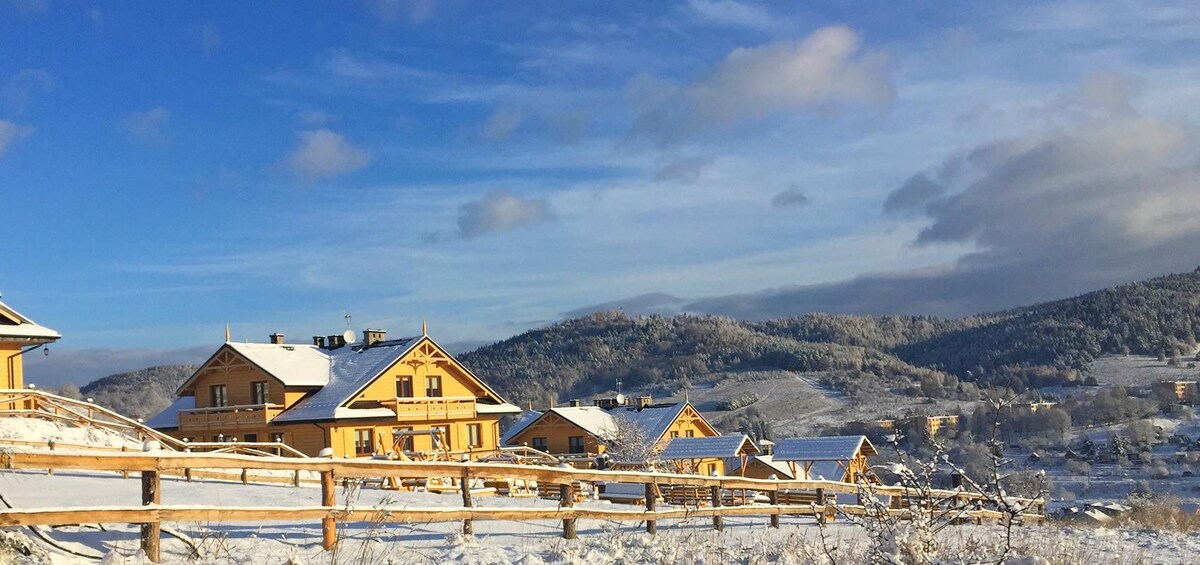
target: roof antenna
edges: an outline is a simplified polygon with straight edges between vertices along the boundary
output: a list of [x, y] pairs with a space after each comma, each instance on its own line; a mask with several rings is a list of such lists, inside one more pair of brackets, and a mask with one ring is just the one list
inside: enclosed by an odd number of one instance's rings
[[231, 335], [230, 328], [229, 324], [227, 324], [225, 330], [225, 342], [228, 342], [227, 343], [231, 341]]
[[344, 313], [343, 317], [345, 321], [347, 329], [349, 329], [351, 324], [352, 315], [347, 311], [344, 311]]
[[422, 322], [422, 336], [426, 336], [428, 335], [427, 330], [427, 323], [425, 319], [423, 319]]

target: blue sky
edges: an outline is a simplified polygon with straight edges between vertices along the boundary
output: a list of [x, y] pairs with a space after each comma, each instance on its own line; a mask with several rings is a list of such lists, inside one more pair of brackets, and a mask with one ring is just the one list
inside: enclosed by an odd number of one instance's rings
[[227, 322], [236, 340], [261, 340], [276, 330], [299, 342], [352, 325], [412, 334], [428, 318], [433, 336], [445, 342], [493, 341], [603, 303], [638, 311], [697, 311], [754, 318], [813, 310], [961, 315], [1062, 296], [1197, 265], [1192, 226], [1200, 17], [1188, 4], [1044, 3], [969, 6], [774, 2], [476, 3], [431, 0], [348, 3], [125, 3], [0, 0], [0, 192], [8, 204], [0, 232], [11, 245], [0, 265], [4, 301], [65, 335], [53, 354], [30, 364], [37, 379], [85, 381], [114, 370], [203, 355], [222, 339]]

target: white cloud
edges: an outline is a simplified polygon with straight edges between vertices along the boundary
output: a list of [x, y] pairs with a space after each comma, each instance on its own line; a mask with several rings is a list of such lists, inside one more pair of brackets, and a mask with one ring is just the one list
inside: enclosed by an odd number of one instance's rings
[[12, 144], [21, 139], [27, 137], [33, 133], [33, 127], [19, 125], [5, 120], [0, 120], [0, 155], [3, 155]]
[[681, 88], [641, 76], [631, 84], [631, 97], [636, 97], [635, 107], [641, 108], [633, 135], [667, 140], [719, 126], [795, 111], [816, 109], [829, 112], [856, 106], [866, 106], [881, 111], [895, 98], [895, 90], [886, 68], [886, 59], [881, 53], [862, 50], [858, 34], [844, 25], [821, 28], [801, 41], [780, 41], [757, 47], [735, 49], [705, 77]]
[[216, 25], [210, 22], [195, 27], [195, 31], [200, 49], [204, 56], [208, 57], [214, 54], [220, 49], [221, 43], [221, 37]]
[[285, 164], [296, 177], [308, 180], [344, 175], [361, 169], [369, 163], [371, 156], [369, 151], [353, 146], [342, 135], [327, 129], [320, 129], [299, 133], [300, 144], [285, 157]]
[[544, 199], [519, 197], [501, 189], [493, 189], [479, 199], [464, 204], [460, 207], [458, 221], [459, 234], [465, 239], [473, 238], [499, 232], [507, 231], [550, 220], [553, 216], [548, 202]]
[[22, 108], [38, 95], [53, 90], [56, 85], [55, 77], [48, 71], [44, 69], [24, 69], [13, 75], [0, 93], [0, 99], [18, 109]]
[[688, 5], [696, 14], [709, 21], [753, 28], [766, 29], [774, 27], [777, 23], [768, 12], [760, 7], [730, 0], [689, 0]]
[[678, 159], [671, 162], [659, 169], [654, 178], [655, 182], [679, 181], [690, 183], [696, 182], [701, 176], [714, 162], [715, 158], [711, 156], [694, 156]]
[[492, 141], [503, 141], [508, 139], [522, 123], [524, 116], [520, 111], [510, 108], [502, 107], [495, 110], [484, 124], [481, 130], [481, 136], [485, 139]]
[[165, 137], [163, 131], [164, 126], [169, 122], [172, 113], [164, 107], [156, 107], [149, 110], [139, 112], [135, 111], [125, 116], [119, 125], [122, 129], [140, 141], [153, 144], [160, 144], [165, 142]]

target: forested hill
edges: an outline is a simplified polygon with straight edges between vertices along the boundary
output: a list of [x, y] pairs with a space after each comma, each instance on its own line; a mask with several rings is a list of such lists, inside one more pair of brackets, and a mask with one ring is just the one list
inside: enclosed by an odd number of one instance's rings
[[775, 369], [800, 371], [839, 370], [881, 376], [895, 384], [917, 380], [942, 370], [962, 378], [1018, 388], [1079, 378], [1079, 371], [1102, 353], [1134, 353], [1169, 356], [1193, 352], [1200, 332], [1200, 269], [1191, 273], [1171, 275], [1033, 306], [953, 320], [922, 316], [851, 316], [816, 314], [750, 323], [712, 316], [629, 317], [617, 312], [598, 313], [535, 330], [461, 356], [462, 361], [516, 401], [543, 400], [548, 394], [561, 398], [609, 390], [619, 377], [628, 389], [649, 388], [677, 390], [687, 384], [712, 379], [724, 371]]
[[625, 390], [657, 390], [676, 391], [691, 384], [709, 381], [728, 371], [779, 369], [795, 371], [832, 371], [902, 378], [891, 385], [908, 385], [930, 371], [914, 367], [881, 350], [836, 343], [813, 343], [762, 331], [755, 326], [716, 316], [630, 317], [618, 312], [600, 312], [529, 332], [460, 356], [461, 361], [514, 401], [543, 403], [548, 395], [556, 397], [581, 396], [614, 389], [616, 379], [620, 379]]
[[[158, 413], [174, 401], [176, 388], [199, 367], [195, 365], [163, 365], [112, 375], [94, 380], [78, 390], [78, 397], [83, 398], [93, 398], [96, 403], [132, 418], [146, 418]], [[74, 396], [70, 390], [62, 390], [61, 392]]]

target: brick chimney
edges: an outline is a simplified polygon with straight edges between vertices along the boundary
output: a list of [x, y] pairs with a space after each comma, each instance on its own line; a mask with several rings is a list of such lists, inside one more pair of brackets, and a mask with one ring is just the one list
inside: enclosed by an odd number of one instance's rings
[[331, 335], [327, 337], [327, 348], [331, 350], [339, 348], [347, 344], [343, 335]]
[[269, 337], [271, 344], [284, 344], [284, 334], [280, 333], [272, 333]]
[[313, 336], [313, 345], [319, 348], [324, 349], [325, 345], [325, 337], [321, 336]]
[[581, 401], [577, 399], [574, 399], [570, 401], [569, 406], [572, 407], [581, 407]]
[[650, 406], [653, 402], [652, 397], [647, 395], [636, 397], [635, 402], [635, 406], [640, 409]]
[[386, 330], [374, 329], [368, 329], [363, 331], [363, 335], [364, 347], [369, 347], [378, 342], [385, 341], [386, 339]]

